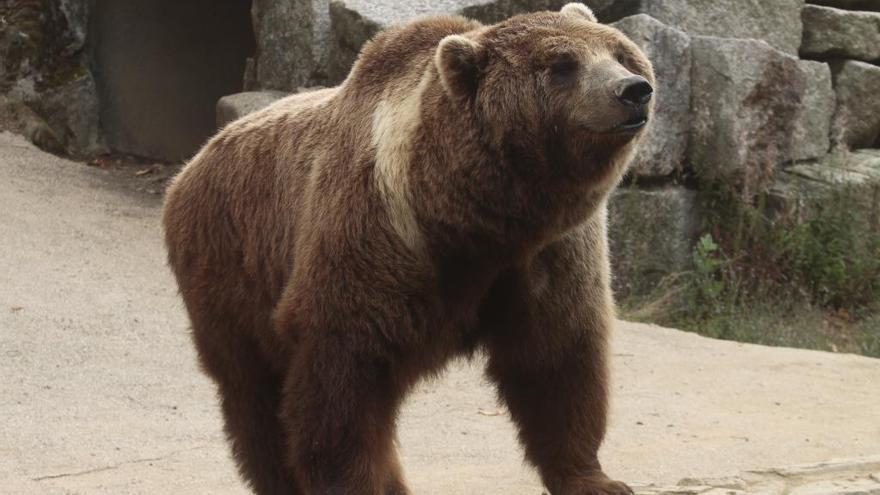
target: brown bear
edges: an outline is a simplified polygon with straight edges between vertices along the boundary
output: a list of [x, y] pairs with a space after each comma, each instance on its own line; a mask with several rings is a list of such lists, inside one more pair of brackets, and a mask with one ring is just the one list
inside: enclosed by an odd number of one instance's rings
[[552, 495], [625, 494], [630, 489], [603, 474], [597, 456], [607, 418], [607, 340], [614, 316], [606, 241], [606, 199], [622, 176], [652, 111], [653, 69], [639, 48], [615, 29], [599, 24], [586, 6], [571, 3], [559, 11], [520, 15], [489, 27], [455, 15], [430, 17], [387, 29], [365, 45], [348, 78], [338, 87], [287, 97], [222, 129], [188, 164], [169, 189], [163, 214], [169, 258], [189, 315], [202, 366], [217, 383], [228, 436], [241, 473], [257, 494], [407, 494], [395, 446], [395, 421], [401, 401], [421, 378], [438, 374], [452, 357], [485, 352], [488, 372], [516, 424], [526, 455]]

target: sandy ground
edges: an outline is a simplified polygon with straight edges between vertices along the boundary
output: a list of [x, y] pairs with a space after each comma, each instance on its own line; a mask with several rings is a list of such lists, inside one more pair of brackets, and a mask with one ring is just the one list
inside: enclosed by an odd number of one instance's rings
[[[148, 493], [245, 494], [226, 451], [211, 383], [198, 372], [187, 332], [187, 323], [164, 259], [159, 226], [159, 196], [133, 191], [113, 174], [53, 157], [9, 134], [0, 134], [0, 423], [0, 492], [13, 494], [144, 494]], [[620, 322], [614, 338], [614, 403], [611, 426], [601, 458], [609, 474], [634, 484], [674, 482], [684, 477], [729, 475], [748, 469], [880, 454], [880, 359], [723, 342], [660, 327]], [[408, 478], [415, 494], [540, 494], [541, 484], [524, 464], [506, 413], [498, 406], [477, 362], [454, 364], [442, 379], [422, 385], [401, 414], [400, 442]]]

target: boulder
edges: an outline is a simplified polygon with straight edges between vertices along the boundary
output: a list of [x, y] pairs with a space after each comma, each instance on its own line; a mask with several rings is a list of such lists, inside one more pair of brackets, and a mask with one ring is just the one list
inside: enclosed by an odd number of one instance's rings
[[[697, 36], [692, 39], [691, 122], [689, 161], [700, 178], [744, 188], [745, 192], [756, 192], [769, 182], [777, 164], [804, 158], [804, 151], [794, 149], [798, 145], [797, 126], [808, 126], [811, 120], [803, 118], [805, 95], [808, 85], [808, 77], [797, 58], [776, 50], [762, 41]], [[812, 135], [813, 130], [800, 129], [803, 136]]]
[[832, 127], [832, 134], [835, 144], [855, 149], [880, 146], [880, 88], [880, 67], [857, 61], [846, 61], [833, 64], [832, 69], [834, 84], [837, 95], [837, 106]]
[[[485, 24], [492, 24], [497, 23], [513, 15], [526, 12], [532, 12], [545, 10], [556, 11], [560, 9], [566, 4], [573, 0], [472, 0], [464, 2], [459, 0], [460, 5], [454, 12], [479, 21]], [[584, 1], [580, 1], [596, 10], [597, 5], [601, 7], [613, 0], [600, 0]]]
[[870, 12], [847, 11], [834, 8], [811, 5], [807, 5], [801, 12], [804, 26], [803, 40], [800, 50], [801, 57], [826, 59], [833, 58], [843, 58], [870, 61], [880, 60], [880, 13]]
[[56, 3], [60, 12], [64, 22], [67, 42], [65, 47], [66, 55], [72, 55], [79, 52], [84, 48], [87, 35], [89, 16], [93, 7], [93, 1], [89, 0], [57, 0]]
[[[380, 30], [387, 26], [406, 21], [419, 16], [442, 13], [463, 15], [485, 23], [494, 23], [516, 14], [527, 12], [545, 10], [559, 10], [568, 0], [437, 0], [433, 1], [423, 0], [404, 2], [393, 0], [330, 0], [330, 15], [332, 30], [335, 41], [331, 46], [331, 52], [328, 66], [329, 84], [336, 84], [345, 78], [362, 45]], [[608, 0], [596, 0], [603, 4]]]
[[628, 295], [642, 295], [650, 291], [663, 277], [690, 269], [692, 249], [697, 234], [698, 220], [696, 209], [696, 192], [680, 187], [668, 187], [654, 190], [626, 187], [617, 189], [609, 201], [609, 240], [616, 292], [624, 297]]
[[655, 67], [657, 84], [656, 93], [657, 97], [655, 118], [633, 163], [632, 170], [635, 175], [646, 177], [667, 176], [679, 170], [686, 159], [690, 116], [690, 80], [691, 62], [690, 37], [680, 30], [669, 27], [646, 15], [638, 15], [625, 18], [613, 24], [641, 47]]
[[234, 94], [222, 97], [218, 100], [216, 108], [216, 116], [218, 129], [223, 127], [227, 124], [255, 111], [259, 110], [286, 96], [288, 93], [277, 91], [254, 91]]
[[693, 35], [761, 39], [778, 49], [793, 55], [797, 54], [801, 43], [802, 33], [801, 10], [804, 5], [804, 0], [779, 0], [767, 1], [745, 0], [617, 0], [606, 3], [605, 9], [598, 9], [599, 20], [615, 20], [628, 16], [642, 13], [647, 14], [666, 24], [680, 29]]
[[880, 11], [880, 0], [810, 0], [810, 3], [843, 9], [866, 11]]
[[845, 185], [860, 186], [876, 183], [880, 183], [880, 149], [867, 149], [850, 152], [838, 151], [829, 155], [824, 159], [820, 161], [795, 165], [787, 168], [784, 173], [813, 181], [821, 184], [839, 186]]
[[332, 38], [330, 29], [329, 0], [254, 0], [252, 8], [256, 53], [245, 79], [248, 84], [245, 89], [264, 89], [290, 91], [298, 87], [324, 83], [327, 78], [327, 58]]
[[382, 29], [383, 25], [378, 21], [362, 14], [355, 5], [343, 1], [333, 0], [330, 4], [330, 13], [332, 30], [334, 39], [328, 64], [328, 73], [330, 84], [337, 84], [344, 80], [356, 59], [362, 45]]
[[29, 107], [19, 100], [0, 95], [0, 131], [9, 131], [24, 137], [44, 150], [59, 154], [65, 150], [63, 143], [56, 133], [41, 116], [37, 114]]
[[34, 81], [39, 90], [66, 82], [69, 74], [87, 66], [84, 48], [88, 15], [92, 3], [87, 0], [59, 0], [50, 2], [0, 2], [0, 85], [0, 92], [7, 92], [17, 80], [28, 78]]
[[85, 47], [89, 14], [93, 3], [86, 0], [59, 0], [51, 2], [0, 2], [0, 24], [4, 25], [0, 33], [0, 94], [4, 100], [3, 127], [21, 133], [46, 150], [76, 154], [96, 154], [106, 151], [100, 137], [98, 115], [98, 100], [95, 84], [89, 69], [89, 62]]
[[61, 137], [65, 144], [67, 153], [74, 155], [96, 155], [108, 151], [102, 137], [99, 119], [99, 104], [95, 82], [90, 72], [85, 72], [80, 76], [61, 86], [45, 91], [33, 105], [45, 118], [47, 122]]
[[876, 223], [880, 210], [880, 149], [853, 151], [838, 150], [820, 161], [798, 164], [788, 168], [778, 176], [770, 191], [768, 199], [772, 214], [777, 217], [782, 217], [800, 222], [810, 219], [816, 211], [826, 205], [831, 195], [840, 194], [846, 195], [847, 203], [862, 221], [874, 222], [874, 225], [865, 225], [864, 228], [880, 228]]
[[813, 159], [824, 156], [830, 149], [831, 122], [836, 108], [836, 97], [833, 86], [831, 70], [828, 64], [821, 62], [802, 60], [798, 62], [801, 70], [806, 76], [800, 115], [794, 122], [793, 146], [791, 159], [797, 161]]

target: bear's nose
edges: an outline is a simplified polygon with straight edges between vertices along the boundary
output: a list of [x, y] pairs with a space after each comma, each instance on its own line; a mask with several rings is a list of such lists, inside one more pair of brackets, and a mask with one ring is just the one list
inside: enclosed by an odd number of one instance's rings
[[615, 93], [619, 100], [625, 104], [633, 106], [645, 105], [651, 100], [653, 93], [653, 89], [650, 83], [644, 78], [640, 76], [631, 76], [619, 81]]

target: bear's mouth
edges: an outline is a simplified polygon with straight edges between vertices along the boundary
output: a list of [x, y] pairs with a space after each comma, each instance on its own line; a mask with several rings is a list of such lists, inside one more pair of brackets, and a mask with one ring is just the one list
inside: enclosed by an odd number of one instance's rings
[[605, 135], [609, 137], [617, 135], [634, 135], [646, 126], [649, 121], [649, 117], [646, 111], [636, 111], [630, 113], [629, 117], [623, 122], [615, 126], [599, 129], [586, 124], [580, 124], [580, 128], [596, 135]]
[[622, 123], [617, 126], [613, 131], [620, 132], [634, 132], [646, 126], [648, 119], [647, 115], [641, 112], [638, 112]]

